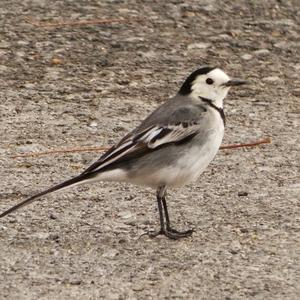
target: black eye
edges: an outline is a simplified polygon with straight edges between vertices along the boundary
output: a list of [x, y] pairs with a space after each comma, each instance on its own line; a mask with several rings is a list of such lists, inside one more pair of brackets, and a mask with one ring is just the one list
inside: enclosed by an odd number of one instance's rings
[[214, 83], [214, 82], [211, 78], [207, 78], [206, 81], [206, 83], [210, 85]]

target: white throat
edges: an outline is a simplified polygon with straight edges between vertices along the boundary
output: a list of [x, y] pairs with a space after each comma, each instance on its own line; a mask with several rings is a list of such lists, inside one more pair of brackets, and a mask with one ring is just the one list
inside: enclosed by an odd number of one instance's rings
[[[199, 97], [204, 97], [202, 98], [210, 99], [214, 105], [220, 108], [223, 108], [223, 101], [227, 94], [230, 88], [225, 86], [224, 83], [228, 82], [231, 79], [221, 70], [217, 68], [211, 71], [207, 74], [203, 76], [198, 76], [192, 84], [191, 89], [192, 91], [190, 95], [194, 100], [199, 99]], [[207, 84], [206, 80], [209, 78], [213, 80], [213, 84]]]

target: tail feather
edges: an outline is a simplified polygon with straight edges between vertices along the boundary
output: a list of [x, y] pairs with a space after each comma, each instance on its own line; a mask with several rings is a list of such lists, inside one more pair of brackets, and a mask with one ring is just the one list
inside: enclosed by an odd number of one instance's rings
[[7, 210], [1, 214], [0, 213], [0, 218], [1, 218], [11, 213], [16, 210], [29, 204], [41, 197], [45, 195], [59, 190], [76, 184], [88, 179], [90, 174], [82, 174], [80, 175], [65, 181], [50, 188], [46, 190], [36, 194], [28, 198], [14, 206]]

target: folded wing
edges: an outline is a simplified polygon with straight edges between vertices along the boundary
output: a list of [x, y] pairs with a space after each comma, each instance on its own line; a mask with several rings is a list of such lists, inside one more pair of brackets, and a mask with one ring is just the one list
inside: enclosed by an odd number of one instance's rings
[[139, 132], [133, 132], [128, 135], [115, 146], [111, 148], [97, 161], [88, 168], [82, 174], [92, 173], [112, 168], [117, 164], [140, 156], [156, 150], [171, 143], [176, 144], [181, 144], [194, 137], [200, 131], [200, 124], [194, 121], [188, 121], [184, 122], [179, 122], [175, 124], [151, 126]]

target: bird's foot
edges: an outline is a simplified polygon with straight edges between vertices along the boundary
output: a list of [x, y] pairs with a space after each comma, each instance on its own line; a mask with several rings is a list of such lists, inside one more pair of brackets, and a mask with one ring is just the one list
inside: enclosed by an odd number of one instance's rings
[[188, 237], [192, 235], [194, 231], [194, 229], [190, 229], [185, 231], [179, 231], [170, 227], [166, 229], [168, 230], [166, 231], [172, 232], [170, 233], [181, 235], [183, 237]]
[[191, 236], [194, 231], [193, 229], [181, 232], [171, 228], [166, 228], [168, 229], [160, 229], [160, 230], [155, 232], [149, 231], [142, 235], [147, 235], [151, 238], [157, 237], [159, 235], [164, 235], [169, 238], [172, 239], [176, 240], [182, 238]]

